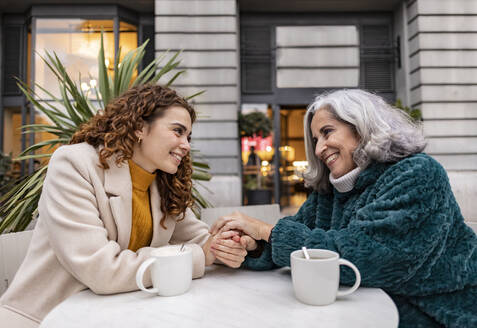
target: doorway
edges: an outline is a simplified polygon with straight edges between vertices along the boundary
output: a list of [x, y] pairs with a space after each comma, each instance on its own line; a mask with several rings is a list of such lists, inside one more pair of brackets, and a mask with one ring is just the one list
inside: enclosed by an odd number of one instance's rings
[[307, 166], [304, 139], [304, 117], [306, 113], [306, 105], [295, 105], [293, 106], [280, 106], [280, 143], [279, 147], [280, 153], [280, 204], [282, 211], [288, 214], [295, 214], [298, 209], [305, 201], [310, 192], [310, 190], [304, 186], [303, 174]]

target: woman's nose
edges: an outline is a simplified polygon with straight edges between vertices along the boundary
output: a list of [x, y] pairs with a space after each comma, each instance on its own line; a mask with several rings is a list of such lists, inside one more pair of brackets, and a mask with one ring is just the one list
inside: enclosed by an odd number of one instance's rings
[[189, 152], [191, 148], [190, 141], [187, 137], [182, 141], [181, 146], [181, 148], [186, 151]]
[[315, 155], [318, 157], [320, 157], [324, 150], [326, 150], [326, 143], [324, 139], [322, 138], [321, 138], [317, 141], [315, 149]]

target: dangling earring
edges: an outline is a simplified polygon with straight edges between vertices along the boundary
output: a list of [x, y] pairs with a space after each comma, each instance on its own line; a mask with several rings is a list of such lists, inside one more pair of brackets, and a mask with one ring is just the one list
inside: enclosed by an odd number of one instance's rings
[[138, 143], [140, 146], [142, 142], [142, 138], [140, 137], [138, 137]]

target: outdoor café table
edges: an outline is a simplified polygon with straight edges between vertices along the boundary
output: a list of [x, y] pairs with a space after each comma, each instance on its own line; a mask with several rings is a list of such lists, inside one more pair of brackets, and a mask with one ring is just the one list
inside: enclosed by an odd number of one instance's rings
[[251, 271], [214, 265], [207, 269], [204, 278], [193, 280], [190, 290], [182, 295], [170, 297], [162, 297], [140, 291], [110, 295], [97, 295], [88, 290], [73, 295], [60, 304], [49, 313], [41, 324], [40, 328], [104, 328], [159, 327], [163, 328], [174, 327], [212, 328], [253, 327], [324, 327], [363, 327], [396, 328], [398, 324], [398, 312], [392, 300], [383, 290], [374, 288], [360, 288], [353, 294], [337, 299], [335, 303], [325, 306], [311, 306], [300, 303], [295, 297], [293, 291], [290, 268], [283, 268], [271, 271]]

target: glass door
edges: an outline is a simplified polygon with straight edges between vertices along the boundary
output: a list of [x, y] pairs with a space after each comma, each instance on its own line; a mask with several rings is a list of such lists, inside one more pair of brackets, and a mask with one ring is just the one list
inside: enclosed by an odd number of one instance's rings
[[239, 120], [241, 132], [241, 144], [242, 170], [244, 197], [243, 196], [244, 204], [249, 205], [271, 204], [275, 202], [274, 194], [274, 174], [275, 170], [273, 166], [275, 150], [273, 143], [274, 137], [274, 131], [272, 122], [273, 116], [272, 108], [266, 104], [256, 104], [254, 105], [243, 105]]
[[283, 212], [287, 214], [295, 214], [298, 209], [304, 202], [310, 192], [304, 185], [304, 181], [302, 175], [307, 166], [304, 141], [303, 122], [306, 111], [306, 106], [280, 106], [280, 143], [279, 147], [280, 155], [280, 165], [279, 169], [280, 175], [280, 204]]

